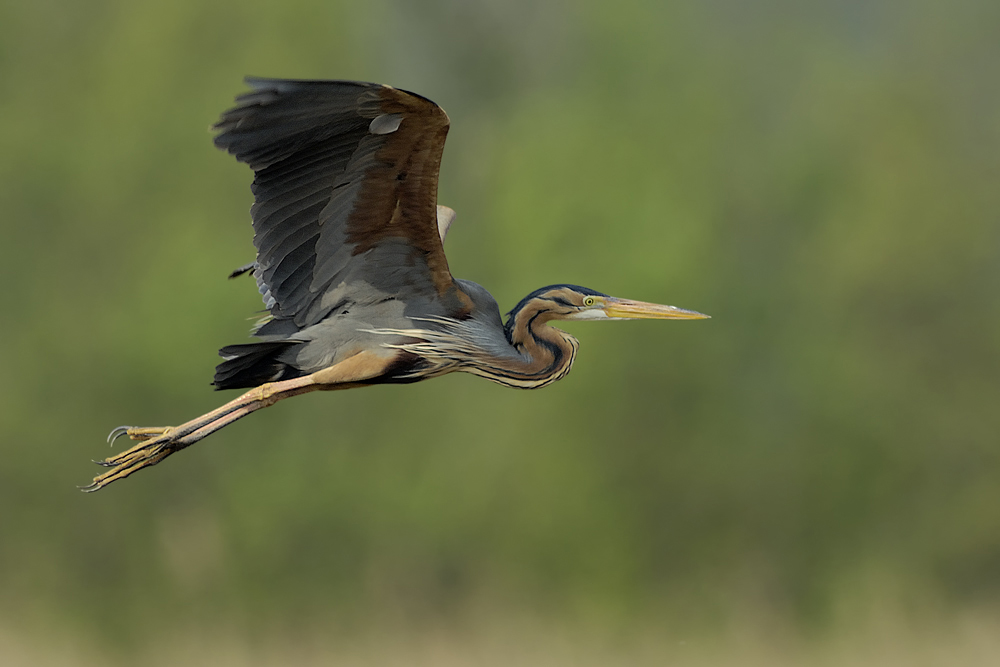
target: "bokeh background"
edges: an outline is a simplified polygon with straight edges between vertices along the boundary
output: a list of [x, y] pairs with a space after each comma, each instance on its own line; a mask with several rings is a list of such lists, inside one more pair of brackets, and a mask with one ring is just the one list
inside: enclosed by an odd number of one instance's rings
[[[514, 0], [220, 1], [38, 0], [0, 4], [0, 285], [0, 662], [6, 665], [167, 664], [245, 665], [996, 664], [1000, 640], [1000, 4], [993, 1]], [[207, 129], [242, 89], [245, 75], [374, 80], [419, 92], [443, 105], [452, 119], [439, 200], [460, 212], [446, 245], [453, 272], [489, 287], [505, 310], [538, 285], [565, 282], [710, 313], [709, 321], [567, 324], [583, 345], [572, 375], [542, 392], [514, 391], [462, 374], [417, 385], [302, 397], [245, 419], [159, 466], [88, 497], [77, 492], [109, 452], [103, 436], [115, 425], [180, 423], [229, 399], [209, 387], [218, 347], [244, 340], [261, 303], [250, 280], [226, 281], [227, 272], [251, 259], [249, 170], [213, 148]]]

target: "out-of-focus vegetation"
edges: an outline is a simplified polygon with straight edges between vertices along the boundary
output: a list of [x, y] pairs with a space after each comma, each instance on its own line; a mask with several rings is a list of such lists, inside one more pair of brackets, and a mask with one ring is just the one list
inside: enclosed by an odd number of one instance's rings
[[[0, 333], [0, 655], [27, 664], [229, 655], [235, 663], [284, 661], [283, 645], [304, 661], [369, 636], [379, 649], [354, 648], [356, 664], [385, 664], [387, 636], [418, 664], [505, 664], [570, 659], [583, 632], [608, 654], [722, 665], [721, 645], [761, 664], [913, 655], [911, 664], [964, 655], [964, 665], [997, 653], [1000, 552], [1000, 6], [997, 2], [590, 1], [148, 2], [55, 0], [0, 4], [0, 276], [6, 311]], [[572, 282], [624, 297], [672, 303], [714, 315], [706, 322], [573, 323], [583, 347], [570, 377], [541, 392], [511, 391], [470, 376], [295, 399], [242, 421], [165, 464], [89, 497], [74, 490], [94, 474], [111, 426], [181, 422], [223, 401], [208, 385], [219, 346], [243, 341], [260, 302], [250, 280], [225, 281], [227, 272], [251, 259], [249, 170], [213, 148], [206, 129], [239, 91], [242, 75], [376, 80], [419, 92], [443, 105], [453, 119], [439, 199], [460, 213], [447, 245], [453, 272], [489, 287], [504, 308], [544, 283]], [[871, 639], [859, 654], [842, 648], [841, 637]], [[542, 647], [510, 650], [525, 635]]]

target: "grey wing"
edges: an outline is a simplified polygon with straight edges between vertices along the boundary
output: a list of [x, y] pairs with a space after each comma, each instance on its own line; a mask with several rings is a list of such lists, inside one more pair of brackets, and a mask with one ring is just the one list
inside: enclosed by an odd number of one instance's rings
[[419, 96], [382, 85], [347, 81], [297, 81], [247, 78], [252, 91], [237, 98], [237, 106], [222, 115], [214, 142], [254, 169], [252, 216], [258, 257], [253, 270], [266, 306], [274, 319], [258, 333], [293, 333], [361, 300], [414, 299], [439, 305], [443, 314], [460, 315], [472, 305], [452, 280], [441, 242], [436, 205], [437, 178], [449, 118], [436, 104]]

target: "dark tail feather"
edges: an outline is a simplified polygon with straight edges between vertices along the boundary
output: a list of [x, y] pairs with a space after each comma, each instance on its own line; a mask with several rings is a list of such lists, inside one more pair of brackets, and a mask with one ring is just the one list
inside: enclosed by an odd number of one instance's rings
[[217, 389], [253, 388], [264, 383], [297, 377], [302, 373], [276, 358], [290, 346], [300, 344], [296, 341], [269, 341], [255, 343], [232, 345], [222, 348], [218, 353], [226, 359], [217, 366], [213, 383]]

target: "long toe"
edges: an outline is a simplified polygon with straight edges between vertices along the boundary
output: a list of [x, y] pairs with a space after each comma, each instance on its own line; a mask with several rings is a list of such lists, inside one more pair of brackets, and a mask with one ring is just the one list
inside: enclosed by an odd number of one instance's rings
[[138, 441], [144, 441], [164, 435], [171, 431], [173, 427], [147, 427], [127, 426], [123, 425], [112, 430], [107, 439], [108, 442], [113, 445], [116, 440], [126, 434], [130, 439]]
[[121, 452], [115, 454], [97, 463], [106, 467], [117, 466], [148, 455], [154, 450], [158, 451], [169, 446], [174, 439], [174, 429], [170, 427], [130, 427], [123, 433], [121, 427], [113, 432], [116, 438], [126, 433], [130, 438], [140, 440], [139, 444]]
[[173, 427], [133, 427], [127, 427], [126, 433], [130, 439], [138, 441], [144, 441], [162, 436], [167, 435], [173, 430]]
[[99, 490], [111, 483], [129, 476], [141, 469], [156, 464], [173, 452], [170, 448], [154, 448], [148, 456], [135, 456], [130, 461], [117, 465], [107, 472], [94, 478], [91, 484], [79, 487], [83, 491], [88, 493]]

